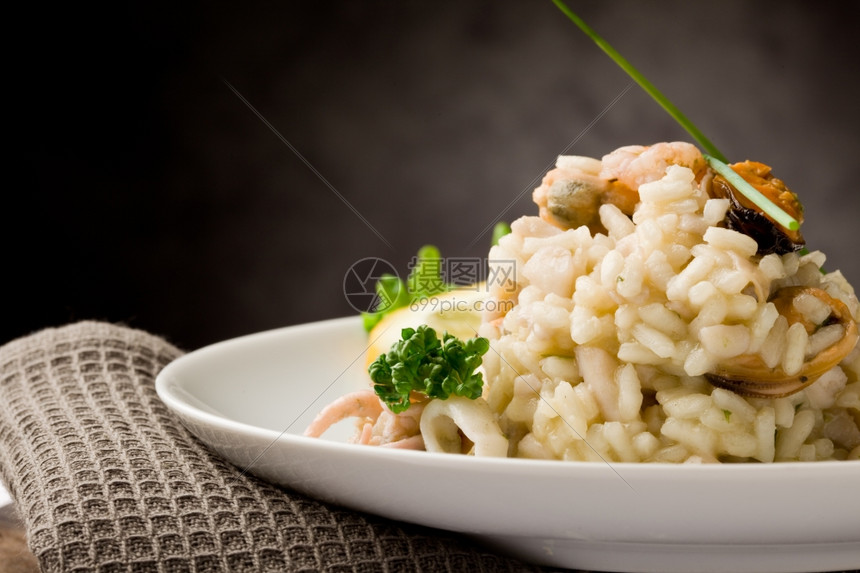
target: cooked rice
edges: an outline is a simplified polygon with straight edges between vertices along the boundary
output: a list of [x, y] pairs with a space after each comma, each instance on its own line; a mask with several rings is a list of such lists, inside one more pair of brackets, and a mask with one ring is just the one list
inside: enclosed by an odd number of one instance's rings
[[[817, 286], [845, 303], [856, 320], [859, 306], [852, 288], [838, 271], [822, 275], [823, 253], [756, 256], [757, 243], [747, 235], [719, 226], [729, 206], [727, 199], [711, 199], [687, 167], [669, 166], [663, 177], [639, 186], [640, 203], [631, 219], [612, 204], [602, 204], [598, 214], [605, 233], [591, 233], [585, 226], [564, 231], [537, 217], [524, 217], [512, 223], [512, 230], [490, 253], [491, 265], [515, 263], [515, 283], [490, 284], [492, 297], [517, 303], [507, 314], [487, 315], [480, 334], [491, 339], [493, 350], [485, 356], [486, 398], [510, 442], [510, 455], [529, 458], [644, 462], [789, 461], [860, 459], [860, 353], [857, 349], [808, 388], [784, 398], [747, 398], [710, 384], [704, 376], [718, 365], [748, 354], [759, 355], [769, 367], [782, 367], [788, 374], [799, 372], [805, 361], [841, 339], [845, 332], [840, 324], [825, 326], [810, 336], [799, 322], [790, 326], [766, 297], [783, 286]], [[816, 297], [797, 297], [794, 310], [819, 325], [831, 310]], [[599, 173], [600, 160], [569, 157], [559, 159], [559, 165]]]

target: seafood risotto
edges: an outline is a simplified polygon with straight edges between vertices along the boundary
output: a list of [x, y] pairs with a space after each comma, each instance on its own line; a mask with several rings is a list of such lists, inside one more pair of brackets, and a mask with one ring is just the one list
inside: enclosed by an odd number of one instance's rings
[[[520, 218], [490, 254], [490, 259], [516, 259], [518, 270], [515, 284], [494, 285], [493, 297], [514, 297], [517, 305], [504, 316], [489, 316], [480, 330], [496, 350], [485, 357], [487, 384], [485, 396], [515, 456], [552, 459], [674, 462], [697, 461], [762, 461], [844, 459], [860, 456], [860, 381], [860, 353], [856, 350], [858, 303], [852, 289], [839, 272], [822, 274], [823, 253], [759, 253], [760, 245], [748, 235], [723, 225], [732, 202], [710, 191], [716, 185], [696, 147], [677, 143], [619, 149], [600, 160], [563, 156], [534, 194], [542, 216]], [[571, 225], [569, 188], [588, 186], [597, 198], [576, 207], [576, 224]], [[624, 190], [638, 189], [638, 201], [632, 209]]]
[[[489, 252], [490, 265], [515, 262], [508, 280], [488, 283], [490, 299], [502, 304], [488, 305], [477, 333], [490, 340], [490, 350], [483, 355], [484, 392], [474, 401], [456, 395], [444, 400], [415, 396], [407, 411], [394, 414], [370, 390], [345, 397], [324, 410], [306, 434], [319, 436], [331, 423], [347, 416], [359, 417], [357, 443], [496, 456], [565, 460], [678, 463], [807, 461], [860, 459], [860, 354], [856, 322], [860, 317], [860, 305], [851, 286], [838, 271], [825, 272], [825, 255], [804, 250], [800, 232], [785, 229], [747, 203], [692, 144], [678, 142], [620, 148], [600, 159], [563, 155], [533, 194], [540, 215], [520, 218]], [[745, 162], [730, 167], [792, 215], [802, 219], [802, 209], [794, 194], [761, 163]]]

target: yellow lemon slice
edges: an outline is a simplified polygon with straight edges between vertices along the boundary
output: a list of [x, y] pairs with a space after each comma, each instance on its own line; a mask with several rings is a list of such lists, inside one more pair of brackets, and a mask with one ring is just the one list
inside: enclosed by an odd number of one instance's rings
[[481, 322], [482, 309], [489, 296], [485, 284], [478, 284], [442, 293], [416, 301], [409, 305], [395, 310], [385, 316], [369, 333], [370, 346], [367, 355], [367, 365], [373, 362], [379, 355], [388, 351], [395, 342], [401, 339], [401, 331], [405, 328], [416, 328], [424, 323], [433, 328], [441, 339], [443, 333], [447, 332], [463, 340], [476, 336]]

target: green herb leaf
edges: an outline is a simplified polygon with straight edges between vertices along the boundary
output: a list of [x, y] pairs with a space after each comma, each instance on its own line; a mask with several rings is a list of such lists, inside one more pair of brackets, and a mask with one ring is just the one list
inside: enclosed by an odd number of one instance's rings
[[506, 222], [500, 220], [494, 227], [492, 234], [492, 245], [497, 245], [500, 238], [512, 232], [510, 225]]
[[726, 422], [730, 422], [730, 420], [732, 413], [731, 411], [726, 409], [722, 409]]
[[442, 293], [451, 289], [452, 285], [447, 284], [442, 276], [442, 269], [443, 261], [439, 249], [432, 245], [424, 245], [418, 252], [415, 264], [407, 280], [408, 287], [411, 297], [410, 301]]
[[418, 252], [415, 264], [406, 282], [393, 275], [384, 275], [376, 282], [375, 289], [378, 296], [378, 302], [374, 310], [361, 313], [364, 329], [369, 332], [388, 314], [400, 308], [407, 306], [423, 297], [429, 297], [452, 289], [454, 285], [446, 283], [441, 275], [442, 261], [440, 251], [434, 245], [424, 245]]
[[418, 392], [431, 398], [446, 399], [453, 395], [474, 399], [481, 397], [483, 382], [482, 374], [476, 371], [482, 361], [482, 357], [489, 349], [489, 342], [486, 338], [478, 337], [463, 341], [445, 332], [440, 342], [434, 329], [423, 324], [416, 329], [406, 328], [401, 331], [401, 339], [395, 343], [388, 352], [379, 356], [369, 367], [368, 371], [374, 383], [374, 390], [381, 400], [396, 414], [409, 409], [411, 392]]
[[387, 313], [393, 310], [407, 305], [411, 303], [412, 298], [404, 282], [396, 276], [388, 274], [384, 274], [377, 282], [375, 286], [375, 291], [378, 298], [377, 308], [384, 309], [377, 312], [363, 312], [362, 315], [363, 324], [366, 331], [370, 331]]
[[618, 52], [578, 16], [561, 0], [552, 0], [558, 8], [588, 36], [620, 67], [654, 99], [662, 107], [711, 155], [726, 161], [721, 153], [707, 137], [664, 95]]
[[[438, 248], [432, 245], [425, 245], [418, 250], [415, 263], [405, 282], [394, 275], [383, 275], [377, 282], [375, 289], [378, 296], [378, 302], [375, 309], [361, 313], [365, 330], [369, 332], [388, 314], [422, 299], [431, 297], [457, 288], [457, 284], [445, 282], [442, 272], [444, 261]], [[498, 238], [512, 231], [507, 223], [498, 222], [493, 231], [493, 244], [497, 244]]]

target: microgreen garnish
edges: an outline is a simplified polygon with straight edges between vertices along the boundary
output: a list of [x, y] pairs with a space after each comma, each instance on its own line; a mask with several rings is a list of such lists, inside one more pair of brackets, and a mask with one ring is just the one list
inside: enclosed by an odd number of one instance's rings
[[710, 166], [721, 175], [736, 189], [751, 201], [773, 220], [786, 229], [794, 231], [799, 229], [800, 223], [793, 217], [787, 213], [751, 185], [731, 168], [722, 161], [714, 157], [708, 155], [704, 155]]
[[482, 374], [474, 371], [481, 365], [482, 357], [490, 348], [487, 338], [477, 337], [463, 341], [445, 332], [440, 342], [434, 329], [426, 325], [421, 325], [417, 329], [405, 328], [401, 331], [401, 339], [392, 346], [389, 352], [381, 355], [368, 368], [377, 395], [395, 414], [409, 409], [411, 392], [418, 392], [431, 398], [446, 399], [453, 395], [474, 399], [481, 397], [483, 381]]
[[616, 50], [578, 16], [561, 0], [552, 0], [558, 8], [588, 36], [620, 67], [654, 99], [660, 105], [711, 155], [726, 160], [722, 154], [715, 146], [681, 111]]

